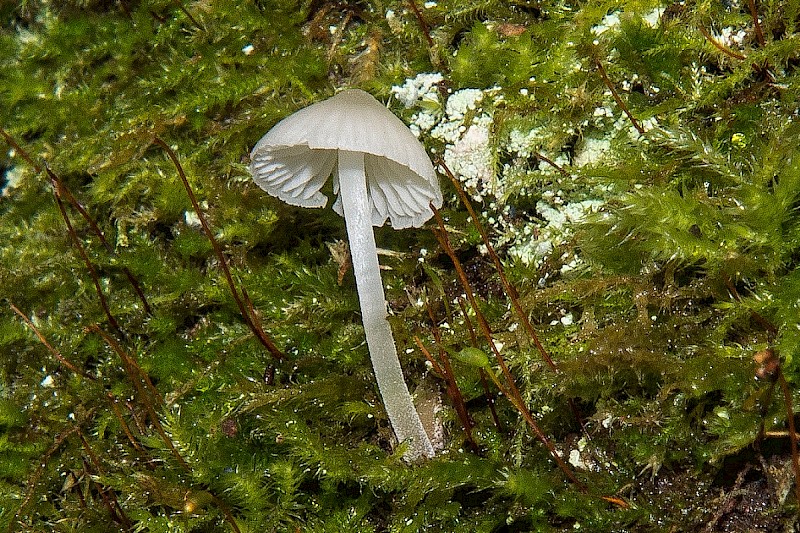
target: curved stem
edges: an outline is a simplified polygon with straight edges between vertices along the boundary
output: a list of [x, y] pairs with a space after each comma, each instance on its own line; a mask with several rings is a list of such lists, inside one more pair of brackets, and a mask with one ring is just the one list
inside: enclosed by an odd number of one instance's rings
[[371, 209], [367, 195], [363, 153], [339, 150], [338, 166], [340, 192], [364, 327], [372, 363], [378, 386], [392, 427], [399, 442], [409, 441], [405, 459], [412, 461], [422, 457], [433, 457], [434, 451], [413, 403], [403, 376], [390, 326], [387, 320], [385, 297], [380, 276], [375, 240], [371, 220]]

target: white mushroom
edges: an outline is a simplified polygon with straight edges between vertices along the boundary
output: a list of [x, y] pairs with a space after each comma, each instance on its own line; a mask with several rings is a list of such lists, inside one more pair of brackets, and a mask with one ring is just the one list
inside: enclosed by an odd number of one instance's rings
[[377, 382], [391, 424], [399, 442], [408, 442], [405, 458], [409, 460], [434, 456], [434, 450], [411, 400], [402, 372], [387, 315], [385, 297], [380, 276], [373, 226], [381, 226], [389, 219], [393, 228], [419, 227], [433, 215], [429, 205], [442, 206], [442, 194], [430, 160], [422, 146], [407, 127], [384, 106], [362, 90], [345, 90], [331, 98], [302, 109], [278, 123], [257, 143], [252, 152], [250, 170], [256, 183], [265, 191], [291, 205], [307, 207], [324, 207], [328, 199], [320, 190], [333, 173], [333, 189], [337, 197], [333, 207], [345, 220], [366, 337]]

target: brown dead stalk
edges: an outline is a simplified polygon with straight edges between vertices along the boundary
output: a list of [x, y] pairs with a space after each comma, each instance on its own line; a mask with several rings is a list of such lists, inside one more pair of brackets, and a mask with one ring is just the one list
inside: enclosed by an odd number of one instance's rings
[[753, 22], [756, 35], [756, 39], [759, 44], [759, 46], [764, 47], [766, 43], [760, 21], [758, 13], [758, 9], [755, 0], [748, 0], [748, 6]]
[[732, 58], [739, 60], [745, 60], [747, 57], [725, 46], [717, 40], [702, 26], [698, 26], [698, 30], [708, 42], [720, 51], [726, 55]]
[[194, 210], [197, 215], [206, 236], [210, 242], [221, 267], [227, 283], [238, 308], [246, 323], [258, 340], [270, 353], [274, 359], [281, 360], [285, 357], [261, 326], [261, 324], [254, 311], [253, 305], [248, 296], [246, 291], [242, 290], [241, 296], [233, 279], [227, 260], [208, 223], [192, 190], [182, 166], [177, 156], [167, 143], [158, 137], [154, 137], [153, 142], [161, 147], [165, 151], [175, 167], [192, 204]]
[[792, 462], [795, 478], [795, 497], [800, 506], [800, 456], [798, 453], [798, 436], [795, 430], [793, 405], [791, 391], [780, 367], [777, 368], [777, 378], [784, 397], [784, 401], [787, 413], [787, 419], [789, 431], [790, 449], [791, 450]]
[[431, 36], [429, 27], [417, 5], [415, 0], [408, 0], [407, 4], [408, 3], [412, 10], [428, 45], [431, 52], [434, 48], [434, 44], [433, 40]]
[[502, 385], [496, 377], [490, 375], [507, 398], [523, 417], [536, 436], [545, 446], [558, 466], [571, 482], [575, 484], [581, 492], [587, 492], [587, 487], [575, 475], [570, 468], [564, 461], [552, 443], [535, 421], [515, 383], [515, 380], [494, 341], [490, 325], [479, 307], [470, 283], [462, 266], [451, 245], [441, 214], [436, 207], [430, 204], [438, 225], [438, 229], [434, 229], [434, 234], [445, 252], [452, 261], [458, 277], [477, 319], [479, 327], [495, 358], [506, 384]]
[[34, 333], [40, 341], [60, 363], [75, 373], [94, 381], [95, 378], [80, 369], [70, 361], [63, 356], [58, 350], [53, 347], [39, 330], [27, 316], [23, 313], [13, 303], [9, 303], [11, 308], [26, 324]]
[[611, 93], [614, 100], [627, 117], [633, 126], [640, 134], [644, 134], [646, 132], [632, 114], [626, 104], [624, 103], [615, 87], [608, 76], [608, 75], [599, 58], [595, 58], [595, 65], [604, 83]]
[[414, 337], [415, 342], [438, 374], [445, 380], [447, 393], [452, 402], [462, 426], [467, 443], [472, 450], [477, 452], [479, 448], [472, 434], [474, 423], [468, 412], [464, 398], [459, 387], [447, 352], [443, 344], [441, 334], [432, 310], [429, 304], [427, 310], [432, 323], [432, 332], [435, 343], [438, 349], [439, 359], [434, 358], [417, 336]]
[[504, 268], [488, 237], [488, 235], [462, 186], [442, 159], [438, 159], [438, 164], [449, 178], [470, 215], [473, 223], [478, 230], [506, 293], [510, 299], [515, 312], [527, 334], [531, 338], [544, 360], [552, 370], [558, 372], [558, 368], [542, 344], [525, 311], [519, 301], [519, 295], [516, 289], [506, 277]]
[[130, 379], [138, 393], [141, 400], [156, 431], [168, 447], [175, 458], [186, 471], [190, 472], [191, 468], [179, 452], [161, 424], [159, 416], [154, 404], [163, 405], [164, 401], [162, 396], [152, 383], [148, 375], [139, 365], [135, 358], [124, 350], [110, 335], [95, 324], [88, 329], [98, 334], [120, 358]]
[[[108, 242], [104, 233], [93, 218], [67, 187], [62, 180], [47, 164], [41, 165], [36, 162], [27, 151], [22, 148], [11, 135], [0, 127], [0, 134], [10, 147], [38, 173], [45, 172], [49, 178], [59, 209], [76, 247], [82, 248], [81, 244], [76, 241], [77, 237], [65, 210], [60, 198], [63, 198], [81, 215], [108, 253], [112, 256], [116, 256], [116, 252]], [[152, 314], [152, 310], [138, 281], [131, 271], [124, 265], [122, 270], [143, 305], [146, 314]], [[107, 310], [104, 297], [100, 292], [101, 305]], [[96, 276], [94, 269], [90, 266], [90, 274]], [[86, 253], [79, 249], [82, 259]], [[116, 322], [111, 316], [110, 321], [112, 325]], [[96, 290], [100, 290], [98, 284], [95, 282]], [[88, 256], [83, 260], [88, 262]]]

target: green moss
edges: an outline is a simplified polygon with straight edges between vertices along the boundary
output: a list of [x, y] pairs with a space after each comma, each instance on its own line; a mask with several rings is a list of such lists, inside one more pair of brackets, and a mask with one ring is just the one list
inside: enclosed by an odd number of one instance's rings
[[[800, 237], [797, 102], [797, 6], [790, 2], [759, 2], [761, 42], [746, 4], [712, 2], [668, 5], [646, 0], [581, 4], [444, 0], [419, 6], [426, 30], [405, 1], [244, 3], [40, 1], [0, 7], [0, 126], [39, 164], [45, 161], [102, 229], [108, 249], [62, 193], [75, 235], [68, 233], [45, 173], [34, 171], [18, 148], [0, 153], [0, 527], [16, 530], [281, 531], [458, 531], [607, 531], [697, 530], [736, 520], [744, 507], [719, 495], [771, 494], [768, 511], [747, 516], [753, 529], [778, 530], [792, 523], [792, 497], [781, 500], [763, 464], [788, 464], [787, 415], [780, 387], [751, 358], [759, 349], [775, 348], [796, 407], [800, 340], [798, 322]], [[463, 89], [493, 89], [454, 128], [486, 119], [490, 171], [499, 193], [477, 180], [469, 188], [523, 306], [561, 373], [552, 374], [514, 312], [474, 227], [447, 184], [443, 212], [456, 251], [523, 398], [535, 419], [589, 491], [569, 485], [516, 409], [501, 396], [489, 403], [478, 369], [502, 372], [480, 332], [474, 311], [465, 319], [456, 300], [463, 293], [452, 264], [428, 230], [376, 231], [379, 245], [400, 254], [381, 258], [392, 320], [409, 386], [427, 391], [445, 427], [443, 452], [425, 465], [408, 466], [394, 443], [371, 373], [352, 275], [327, 246], [346, 238], [343, 222], [330, 209], [310, 211], [288, 207], [262, 193], [248, 178], [247, 154], [258, 138], [282, 117], [349, 84], [365, 87], [418, 127], [425, 145], [450, 158], [456, 143], [423, 127], [422, 112], [442, 123], [448, 97]], [[191, 203], [170, 160], [152, 141], [157, 135], [176, 151], [238, 285], [246, 290], [257, 317], [287, 357], [278, 362], [255, 340], [228, 287], [212, 245], [194, 219]], [[440, 357], [425, 305], [436, 316], [445, 352], [479, 357], [451, 360], [480, 451], [471, 450], [441, 378], [427, 368], [414, 338]], [[391, 88], [426, 71], [444, 75], [435, 99], [403, 110]], [[593, 214], [557, 226], [551, 218], [584, 201], [598, 202]], [[83, 245], [119, 330], [115, 332], [73, 238]], [[517, 251], [546, 240], [552, 246], [532, 260]], [[96, 333], [95, 324], [114, 338], [122, 353]], [[11, 303], [32, 321], [34, 331], [11, 309]]]

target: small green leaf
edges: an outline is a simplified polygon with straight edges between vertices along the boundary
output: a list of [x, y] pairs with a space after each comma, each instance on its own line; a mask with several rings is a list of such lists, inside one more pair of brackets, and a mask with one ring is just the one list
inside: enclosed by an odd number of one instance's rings
[[455, 356], [459, 361], [478, 368], [486, 368], [490, 366], [488, 355], [482, 350], [472, 347], [467, 347], [458, 352]]

